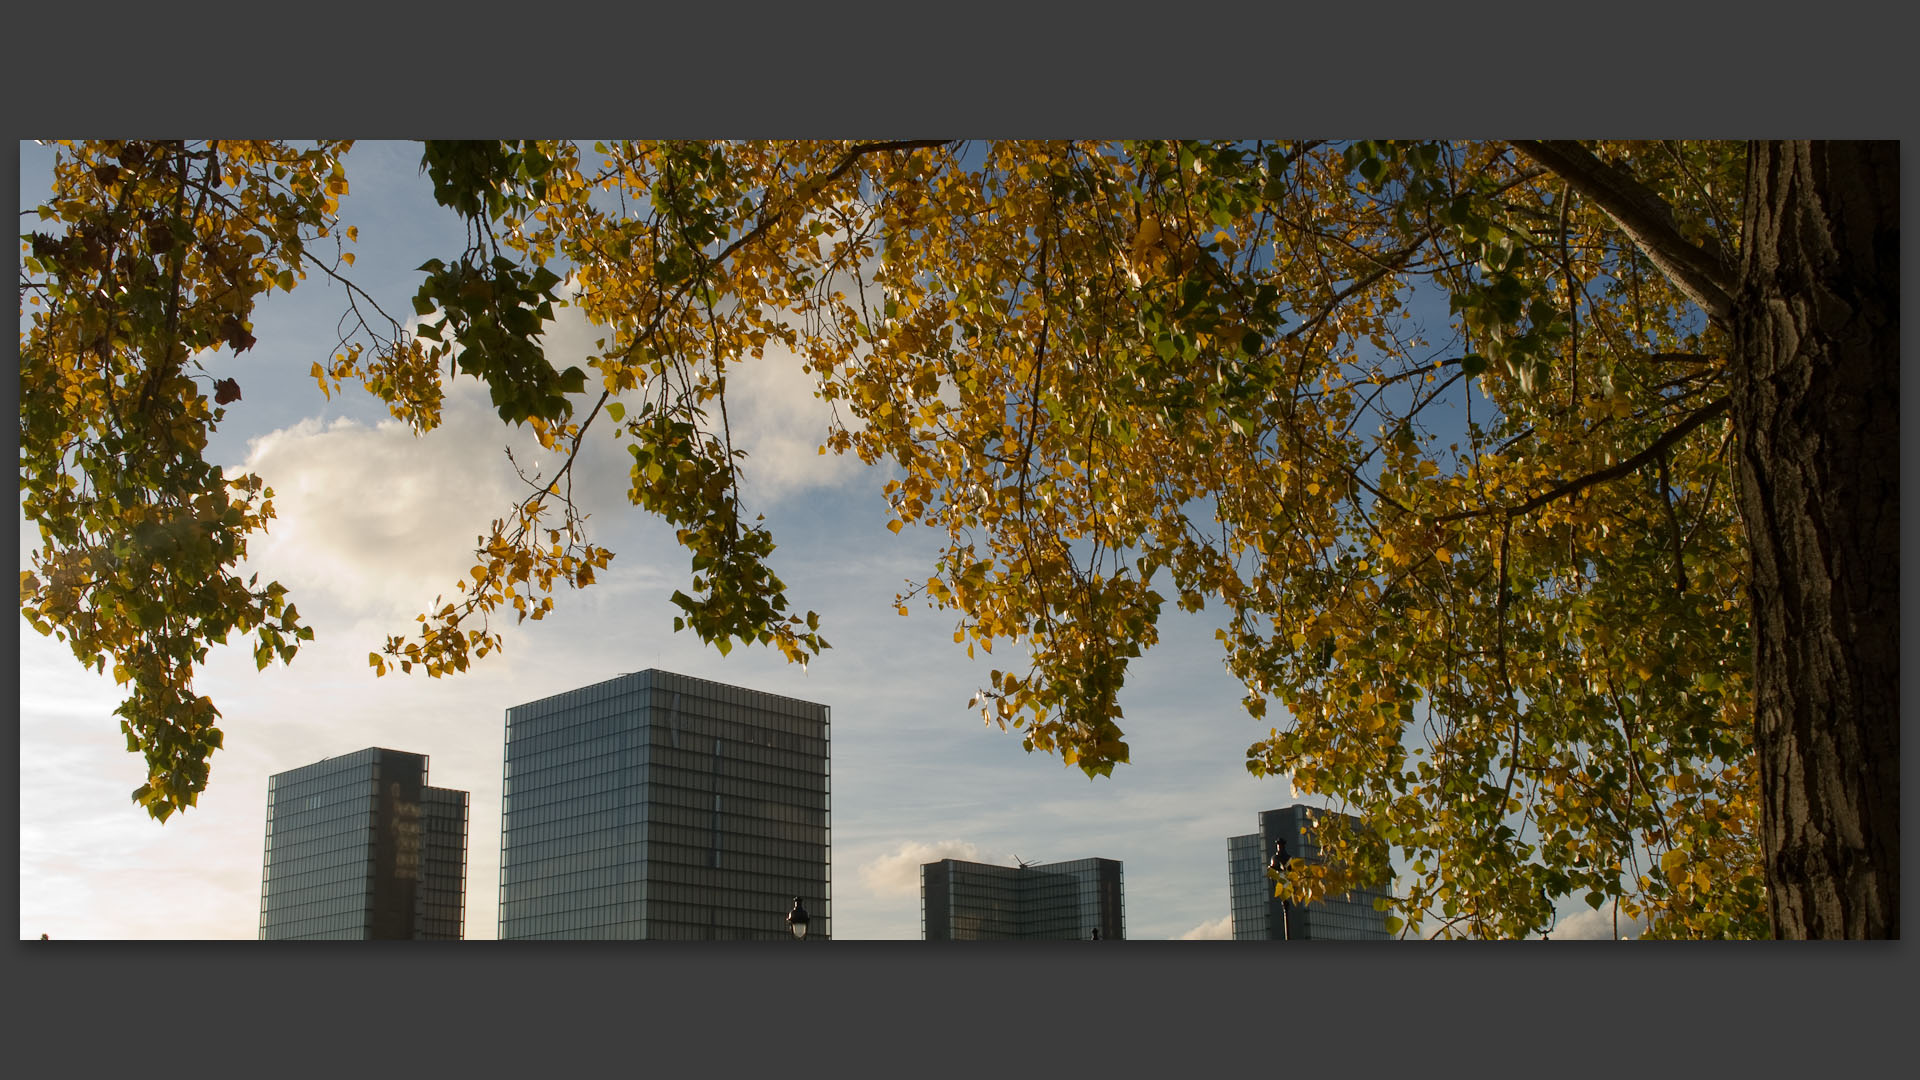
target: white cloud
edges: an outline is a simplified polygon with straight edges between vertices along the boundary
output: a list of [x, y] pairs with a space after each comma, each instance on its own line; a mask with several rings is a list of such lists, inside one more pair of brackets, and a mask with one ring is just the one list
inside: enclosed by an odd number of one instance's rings
[[1201, 924], [1178, 936], [1177, 940], [1232, 940], [1233, 936], [1231, 914]]
[[930, 843], [906, 843], [891, 853], [871, 860], [860, 867], [857, 873], [859, 881], [872, 893], [897, 896], [918, 894], [920, 887], [920, 865], [949, 858], [977, 862], [984, 861], [977, 845], [955, 840]]
[[[1615, 938], [1614, 914], [1610, 907], [1592, 911], [1583, 904], [1576, 914], [1561, 917], [1549, 934], [1549, 938], [1569, 940], [1610, 940]], [[1644, 923], [1632, 918], [1622, 917], [1619, 921], [1619, 938], [1626, 939], [1637, 937], [1644, 929]]]
[[[265, 534], [252, 537], [244, 571], [283, 582], [313, 622], [312, 601], [331, 600], [345, 616], [387, 626], [397, 617], [406, 624], [438, 595], [452, 600], [479, 537], [531, 490], [515, 473], [515, 463], [528, 476], [552, 476], [564, 459], [539, 447], [530, 430], [502, 422], [483, 383], [465, 374], [445, 379], [441, 424], [418, 437], [398, 420], [307, 419], [249, 440], [244, 461], [229, 467], [229, 473], [257, 472], [274, 491], [275, 516]], [[805, 405], [825, 406], [810, 397], [797, 360], [785, 354], [758, 365], [767, 376], [735, 379], [734, 422], [750, 453], [777, 462], [795, 458]], [[577, 509], [589, 517], [587, 539], [601, 545], [620, 538], [637, 514], [627, 498], [631, 461], [610, 418], [602, 414], [573, 463], [569, 492]], [[589, 323], [579, 307], [565, 307], [546, 328], [542, 343], [554, 367], [583, 366], [605, 330]], [[679, 565], [670, 574], [636, 563], [634, 537], [611, 546], [630, 555], [601, 576], [601, 595], [668, 581], [682, 585]], [[858, 469], [857, 459], [817, 458], [812, 450], [824, 433], [824, 420], [816, 420], [802, 467], [783, 464], [773, 470], [780, 483], [796, 484], [795, 476], [826, 476], [820, 461]], [[669, 544], [660, 553], [677, 565], [681, 554]], [[792, 393], [803, 399], [795, 405], [781, 405], [780, 396]], [[588, 405], [598, 377], [590, 372]]]
[[[799, 357], [783, 347], [770, 346], [762, 358], [746, 358], [728, 369], [729, 413], [735, 445], [748, 452], [744, 470], [750, 495], [772, 501], [814, 489], [837, 487], [859, 476], [868, 467], [854, 455], [820, 454], [832, 419], [830, 404], [814, 395], [819, 377], [805, 370]], [[851, 423], [855, 419], [843, 411], [842, 419]]]
[[275, 516], [265, 535], [250, 539], [247, 571], [278, 579], [300, 596], [325, 594], [350, 613], [385, 616], [417, 611], [437, 594], [450, 594], [479, 537], [524, 490], [502, 450], [510, 444], [523, 468], [547, 464], [529, 434], [504, 427], [472, 380], [457, 380], [448, 388], [442, 426], [418, 437], [396, 420], [369, 426], [343, 417], [325, 425], [313, 418], [250, 440], [246, 460], [230, 472], [256, 472], [274, 491]]
[[[730, 363], [726, 371], [726, 419], [733, 447], [746, 452], [743, 481], [749, 500], [770, 505], [796, 494], [844, 485], [868, 468], [855, 455], [820, 454], [834, 415], [829, 403], [816, 396], [819, 378], [806, 370], [800, 357], [782, 345], [770, 342], [762, 357], [743, 356]], [[598, 352], [598, 341], [612, 338], [611, 328], [590, 322], [580, 306], [559, 308], [541, 336], [543, 348], [556, 369], [585, 364], [585, 358]], [[617, 458], [623, 491], [628, 460], [622, 452]], [[717, 427], [721, 415], [717, 405], [708, 405], [709, 420]], [[624, 402], [632, 409], [641, 395], [629, 392]], [[857, 429], [860, 422], [842, 410], [842, 419]], [[595, 426], [611, 432], [614, 425], [603, 418]], [[589, 372], [590, 391], [599, 375]], [[565, 291], [569, 297], [576, 294], [570, 282]]]

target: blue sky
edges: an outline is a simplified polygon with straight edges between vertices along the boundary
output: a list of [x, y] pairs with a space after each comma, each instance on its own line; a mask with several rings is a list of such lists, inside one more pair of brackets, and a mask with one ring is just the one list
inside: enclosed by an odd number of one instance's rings
[[[797, 608], [818, 610], [831, 648], [804, 671], [768, 649], [735, 649], [727, 658], [672, 630], [671, 595], [691, 574], [669, 528], [625, 502], [627, 454], [608, 437], [593, 438], [577, 469], [576, 493], [589, 513], [592, 541], [618, 553], [592, 589], [556, 594], [554, 616], [505, 630], [506, 648], [459, 677], [373, 676], [366, 656], [462, 577], [475, 536], [510, 505], [516, 481], [501, 449], [537, 460], [532, 440], [502, 426], [472, 378], [449, 384], [443, 427], [416, 438], [357, 386], [326, 401], [306, 372], [330, 355], [345, 294], [317, 276], [256, 310], [253, 351], [208, 357], [211, 374], [236, 379], [244, 392], [206, 451], [210, 460], [260, 473], [276, 491], [277, 520], [253, 545], [248, 571], [283, 582], [316, 635], [291, 664], [258, 672], [245, 648], [215, 650], [198, 683], [222, 710], [227, 741], [198, 807], [160, 827], [127, 798], [145, 778], [141, 757], [127, 753], [112, 712], [119, 699], [110, 679], [81, 670], [64, 645], [21, 626], [21, 936], [66, 938], [251, 938], [256, 936], [267, 776], [373, 744], [430, 755], [432, 783], [472, 792], [466, 936], [491, 939], [496, 927], [501, 742], [506, 707], [650, 666], [825, 703], [832, 708], [834, 935], [847, 940], [919, 937], [918, 864], [949, 856], [1006, 864], [1097, 856], [1123, 861], [1129, 938], [1227, 937], [1227, 836], [1254, 830], [1258, 811], [1296, 802], [1283, 779], [1252, 779], [1242, 766], [1245, 748], [1273, 724], [1245, 716], [1239, 684], [1224, 671], [1210, 618], [1167, 609], [1158, 646], [1133, 663], [1122, 702], [1133, 761], [1100, 781], [1021, 748], [1018, 734], [984, 727], [966, 701], [1008, 653], [971, 659], [953, 642], [954, 616], [916, 605], [900, 618], [893, 596], [931, 572], [940, 537], [917, 527], [888, 532], [884, 468], [817, 452], [827, 415], [793, 357], [772, 353], [730, 375], [729, 411], [746, 451], [749, 511], [765, 514], [780, 547], [773, 562]], [[350, 153], [342, 222], [360, 227], [353, 278], [393, 313], [406, 312], [421, 261], [456, 254], [465, 240], [460, 220], [433, 204], [414, 144], [364, 143]], [[569, 308], [547, 336], [555, 366], [579, 363], [597, 336]], [[22, 145], [22, 207], [45, 195], [53, 151]], [[21, 519], [21, 569], [37, 537]], [[1582, 936], [1564, 921], [1555, 936]]]

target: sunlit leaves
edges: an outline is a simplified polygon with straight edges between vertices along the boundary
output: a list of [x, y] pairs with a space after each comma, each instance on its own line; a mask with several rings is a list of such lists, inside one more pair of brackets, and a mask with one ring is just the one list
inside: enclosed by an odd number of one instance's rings
[[40, 544], [21, 583], [21, 612], [37, 631], [65, 640], [82, 663], [112, 675], [128, 696], [116, 710], [130, 751], [144, 753], [150, 774], [133, 798], [159, 821], [195, 803], [207, 784], [209, 758], [222, 744], [217, 707], [192, 689], [195, 670], [235, 631], [253, 636], [255, 663], [286, 662], [311, 635], [277, 583], [241, 582], [231, 571], [246, 554], [246, 538], [273, 517], [271, 493], [256, 476], [227, 477], [200, 455], [227, 406], [244, 407], [238, 380], [203, 375], [199, 353], [223, 347], [239, 353], [255, 345], [248, 320], [255, 297], [271, 288], [292, 289], [305, 274], [307, 246], [328, 233], [344, 182], [338, 159], [346, 144], [324, 142], [302, 151], [276, 143], [87, 142], [65, 145], [56, 160], [54, 188], [37, 215], [43, 228], [24, 242], [22, 296], [34, 299], [31, 329], [21, 334], [21, 480], [23, 513], [40, 527]]
[[[384, 652], [405, 671], [418, 662], [436, 676], [500, 646], [500, 638], [483, 624], [491, 612], [512, 607], [521, 619], [550, 611], [555, 580], [583, 588], [611, 554], [585, 543], [582, 519], [564, 485], [584, 432], [604, 412], [615, 435], [631, 439], [633, 503], [668, 520], [692, 559], [692, 591], [675, 591], [675, 629], [688, 628], [725, 653], [735, 642], [769, 644], [797, 663], [826, 648], [815, 614], [792, 612], [768, 561], [774, 549], [769, 530], [747, 517], [738, 494], [738, 454], [730, 449], [722, 404], [726, 366], [762, 352], [770, 340], [793, 340], [792, 329], [749, 302], [786, 296], [779, 288], [761, 292], [760, 248], [742, 248], [728, 283], [714, 277], [712, 247], [755, 230], [770, 238], [820, 234], [805, 218], [808, 186], [756, 184], [751, 165], [732, 158], [727, 147], [693, 143], [624, 144], [600, 151], [606, 158], [598, 183], [653, 211], [646, 218], [614, 214], [589, 198], [596, 186], [579, 168], [579, 148], [564, 144], [428, 144], [425, 156], [439, 199], [468, 217], [475, 243], [453, 263], [431, 259], [414, 309], [432, 318], [419, 335], [435, 342], [426, 357], [452, 357], [458, 370], [486, 382], [503, 419], [528, 423], [544, 447], [564, 453], [566, 464], [517, 507], [518, 524], [498, 525], [477, 551], [483, 560], [461, 602], [422, 614], [418, 641], [390, 640]], [[586, 314], [615, 332], [588, 363], [597, 370], [600, 396], [575, 423], [573, 397], [589, 391], [581, 369], [555, 370], [544, 357], [539, 334], [552, 313], [559, 276], [544, 263], [556, 257], [567, 260]], [[528, 265], [494, 253], [503, 247], [522, 254]], [[558, 518], [550, 528], [537, 520], [549, 512]]]
[[[475, 148], [441, 176], [444, 197], [527, 262], [468, 261], [489, 280], [534, 283], [547, 259], [566, 259], [588, 315], [611, 331], [591, 361], [616, 435], [630, 441], [633, 502], [673, 522], [694, 574], [674, 623], [713, 643], [772, 642], [794, 658], [815, 647], [787, 608], [767, 526], [746, 520], [725, 410], [726, 372], [779, 342], [799, 355], [840, 417], [822, 447], [897, 467], [884, 489], [893, 532], [915, 523], [945, 534], [939, 563], [897, 599], [949, 612], [968, 655], [1017, 641], [1026, 670], [996, 673], [974, 702], [984, 721], [1097, 777], [1128, 758], [1120, 701], [1130, 660], [1155, 643], [1163, 604], [1218, 613], [1228, 666], [1246, 685], [1251, 716], [1284, 706], [1283, 724], [1249, 750], [1248, 767], [1357, 809], [1372, 831], [1328, 840], [1337, 857], [1291, 884], [1302, 900], [1385, 872], [1390, 845], [1411, 870], [1394, 887], [1407, 932], [1517, 936], [1548, 928], [1558, 898], [1595, 896], [1667, 933], [1758, 933], [1744, 713], [1744, 599], [1723, 421], [1714, 410], [1725, 345], [1604, 216], [1501, 144], [998, 143], [967, 145], [639, 142], [595, 145], [591, 167], [567, 143]], [[1633, 163], [1701, 237], [1726, 233], [1738, 155], [1724, 146], [1603, 144], [1599, 151]], [[512, 389], [482, 320], [449, 318], [444, 337], [479, 349], [467, 370]], [[1406, 324], [1414, 283], [1448, 294], [1452, 331]], [[532, 421], [546, 445], [569, 449], [582, 432], [551, 402]], [[435, 313], [483, 291], [428, 264]], [[514, 157], [536, 152], [548, 166], [538, 195]]]
[[[1648, 921], [1655, 936], [1764, 934], [1754, 823], [1744, 578], [1722, 386], [1726, 341], [1603, 214], [1503, 143], [902, 142], [427, 143], [423, 158], [438, 199], [468, 221], [468, 247], [424, 263], [413, 328], [364, 322], [310, 372], [326, 394], [357, 378], [419, 431], [437, 423], [444, 374], [484, 380], [504, 421], [523, 424], [562, 461], [481, 537], [456, 593], [368, 657], [372, 668], [449, 674], [502, 647], [494, 616], [541, 620], [557, 587], [587, 587], [612, 554], [591, 544], [567, 483], [582, 440], [595, 430], [627, 447], [631, 503], [670, 522], [690, 561], [672, 619], [718, 649], [762, 643], [801, 663], [824, 648], [817, 615], [791, 611], [770, 526], [746, 505], [726, 401], [729, 376], [792, 351], [836, 414], [820, 448], [889, 466], [887, 528], [936, 530], [942, 553], [894, 602], [951, 617], [956, 649], [1008, 659], [971, 703], [986, 723], [1095, 777], [1130, 759], [1121, 706], [1131, 661], [1156, 643], [1165, 605], [1210, 615], [1250, 716], [1272, 725], [1245, 765], [1361, 814], [1367, 828], [1322, 838], [1331, 857], [1288, 880], [1300, 901], [1382, 877], [1397, 858], [1393, 919], [1408, 934], [1522, 936], [1547, 930], [1562, 899]], [[295, 283], [346, 182], [335, 157], [221, 147], [217, 160], [77, 150], [45, 215], [67, 227], [31, 238], [22, 257], [34, 297], [49, 308], [28, 342], [22, 482], [31, 517], [62, 530], [23, 585], [23, 611], [35, 627], [72, 629], [111, 615], [78, 655], [137, 688], [184, 686], [154, 664], [214, 604], [259, 638], [262, 664], [299, 639], [278, 594], [98, 593], [132, 549], [163, 550], [210, 589], [269, 510], [256, 491], [185, 514], [175, 493], [210, 492], [207, 481], [120, 473], [88, 456], [143, 445], [196, 452], [218, 414], [182, 372], [192, 348], [247, 348], [250, 297]], [[1689, 241], [1733, 248], [1742, 155], [1725, 144], [1595, 144], [1667, 205]], [[605, 337], [580, 368], [556, 369], [540, 340], [565, 283]], [[202, 192], [171, 160], [215, 170], [253, 216], [181, 207]], [[178, 695], [140, 707], [207, 731], [212, 709]], [[275, 196], [249, 175], [277, 169]]]

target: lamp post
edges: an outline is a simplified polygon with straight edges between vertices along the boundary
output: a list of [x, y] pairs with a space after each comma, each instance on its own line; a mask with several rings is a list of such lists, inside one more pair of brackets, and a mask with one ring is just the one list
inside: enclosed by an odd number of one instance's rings
[[802, 904], [801, 898], [797, 896], [793, 898], [793, 906], [786, 916], [786, 921], [789, 929], [796, 940], [804, 939], [808, 930], [810, 918], [808, 913]]
[[[1290, 858], [1283, 839], [1276, 839], [1275, 850], [1267, 868], [1276, 875], [1276, 880], [1285, 881], [1288, 874], [1288, 865]], [[1283, 940], [1290, 940], [1290, 903], [1286, 898], [1281, 899]]]

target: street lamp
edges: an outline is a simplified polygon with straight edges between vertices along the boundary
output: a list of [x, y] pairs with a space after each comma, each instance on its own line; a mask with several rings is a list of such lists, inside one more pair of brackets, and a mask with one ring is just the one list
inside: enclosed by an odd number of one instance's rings
[[810, 919], [808, 913], [802, 904], [800, 897], [796, 896], [793, 900], [793, 906], [786, 916], [787, 925], [795, 939], [804, 939], [807, 933]]
[[[1276, 880], [1283, 881], [1287, 878], [1290, 858], [1283, 839], [1276, 839], [1274, 853], [1268, 865], [1268, 870], [1276, 875]], [[1284, 896], [1281, 903], [1282, 931], [1283, 939], [1291, 939], [1291, 920], [1290, 903]]]

